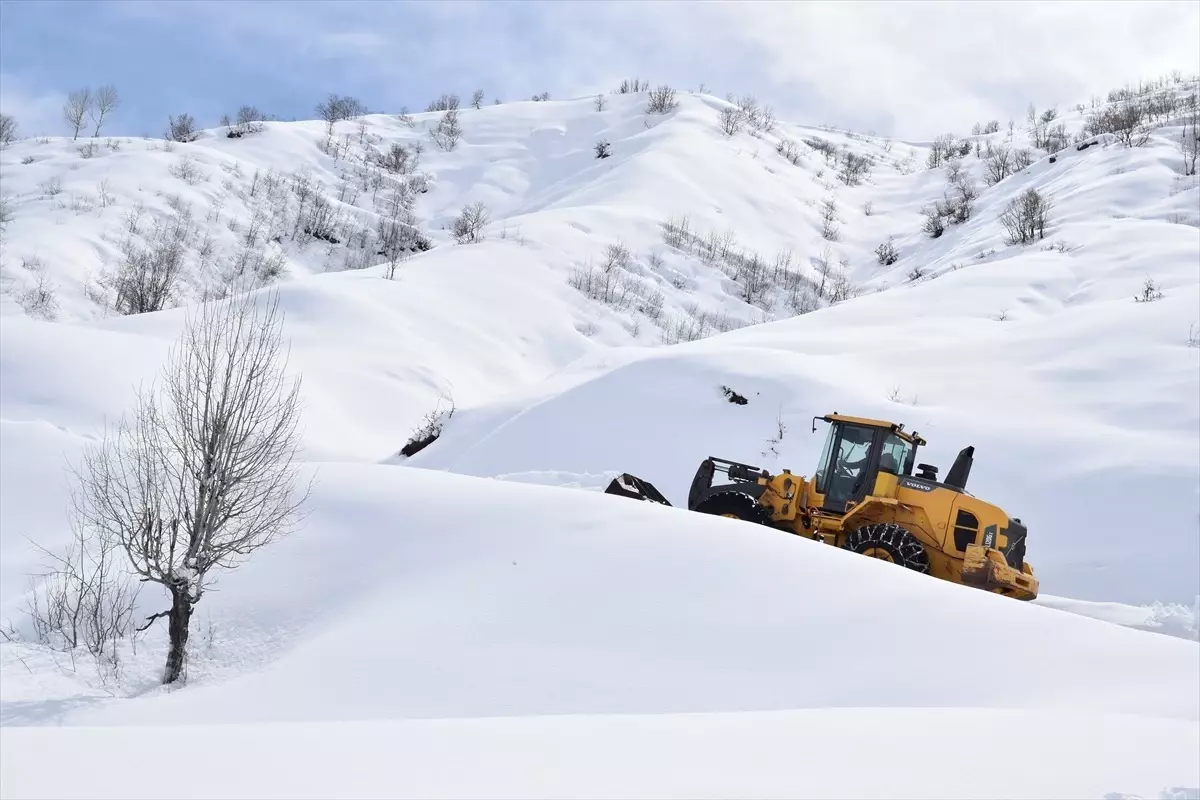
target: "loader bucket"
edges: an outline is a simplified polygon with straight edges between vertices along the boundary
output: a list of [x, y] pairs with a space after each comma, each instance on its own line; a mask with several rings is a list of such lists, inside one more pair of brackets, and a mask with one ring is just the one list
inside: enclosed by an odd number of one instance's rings
[[650, 483], [627, 473], [623, 473], [612, 480], [606, 489], [605, 493], [641, 500], [659, 503], [670, 506], [669, 501]]

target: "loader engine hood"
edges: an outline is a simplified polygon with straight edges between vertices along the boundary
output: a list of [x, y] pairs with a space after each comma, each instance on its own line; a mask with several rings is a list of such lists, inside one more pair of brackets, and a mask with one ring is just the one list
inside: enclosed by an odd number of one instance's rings
[[981, 543], [984, 547], [997, 549], [1003, 554], [1008, 565], [1014, 569], [1019, 570], [1023, 567], [1026, 549], [1027, 527], [1018, 519], [1009, 518], [1004, 526], [989, 524], [984, 529]]

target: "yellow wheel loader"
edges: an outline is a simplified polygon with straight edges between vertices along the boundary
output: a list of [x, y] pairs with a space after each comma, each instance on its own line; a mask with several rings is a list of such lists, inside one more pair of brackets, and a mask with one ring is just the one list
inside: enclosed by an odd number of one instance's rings
[[[937, 467], [916, 463], [918, 448], [928, 443], [915, 432], [906, 432], [902, 424], [835, 413], [813, 419], [814, 433], [818, 419], [830, 425], [817, 470], [811, 479], [783, 470], [779, 476], [749, 465], [711, 457], [701, 463], [690, 487], [688, 509], [766, 525], [943, 579], [1022, 600], [1037, 598], [1039, 583], [1025, 559], [1027, 529], [1018, 518], [1011, 518], [1001, 509], [964, 491], [973, 462], [974, 447], [963, 448], [943, 480], [937, 480]], [[605, 493], [671, 505], [651, 483], [624, 473], [610, 483]], [[712, 484], [718, 472], [729, 480]]]

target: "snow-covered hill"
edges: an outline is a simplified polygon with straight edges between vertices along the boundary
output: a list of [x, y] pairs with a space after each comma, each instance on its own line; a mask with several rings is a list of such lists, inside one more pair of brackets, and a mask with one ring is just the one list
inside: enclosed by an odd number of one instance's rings
[[[451, 794], [762, 794], [863, 796], [879, 787], [821, 754], [859, 746], [864, 724], [896, 760], [886, 788], [904, 796], [1074, 796], [1200, 786], [1200, 648], [1194, 603], [1200, 585], [1200, 184], [1177, 175], [1179, 124], [1166, 117], [1143, 148], [1092, 135], [986, 186], [987, 148], [1027, 147], [1022, 130], [961, 138], [955, 163], [977, 182], [971, 215], [931, 239], [921, 211], [950, 197], [944, 168], [923, 168], [938, 142], [901, 143], [789, 124], [727, 136], [717, 124], [723, 100], [686, 94], [668, 114], [646, 114], [646, 95], [614, 95], [599, 112], [592, 98], [461, 110], [462, 140], [449, 152], [429, 140], [440, 113], [343, 121], [328, 140], [323, 122], [275, 123], [239, 139], [211, 130], [192, 143], [122, 140], [82, 158], [78, 143], [23, 141], [0, 151], [0, 175], [12, 218], [4, 232], [5, 297], [0, 305], [0, 621], [29, 639], [20, 613], [38, 556], [25, 537], [52, 549], [67, 541], [65, 464], [132, 402], [135, 384], [156, 374], [185, 309], [116, 316], [111, 275], [148, 247], [180, 245], [179, 302], [271, 280], [278, 283], [294, 367], [304, 374], [304, 457], [319, 477], [308, 526], [225, 578], [198, 608], [188, 686], [169, 692], [153, 685], [165, 642], [159, 629], [124, 650], [123, 681], [102, 685], [92, 669], [24, 640], [0, 644], [0, 753], [103, 753], [89, 727], [46, 738], [33, 725], [277, 724], [280, 737], [331, 737], [331, 721], [350, 722], [346, 743], [385, 735], [430, 743], [397, 778], [392, 759], [342, 785], [338, 756], [297, 784], [260, 784], [282, 752], [194, 792]], [[678, 503], [699, 461], [710, 454], [808, 474], [817, 458], [809, 418], [833, 411], [897, 419], [931, 440], [925, 460], [945, 468], [963, 445], [977, 446], [970, 490], [1024, 519], [1043, 598], [1026, 605], [940, 582], [766, 529], [597, 494], [616, 471], [645, 476]], [[916, 742], [962, 740], [964, 729], [1012, 732], [1026, 783], [1009, 770], [913, 771]], [[539, 783], [527, 757], [480, 761], [477, 783], [445, 775], [463, 748], [493, 752], [511, 739], [562, 751], [561, 771]], [[1009, 246], [1000, 213], [1029, 188], [1053, 200], [1045, 239]], [[43, 759], [5, 757], [4, 794], [56, 793]], [[410, 459], [396, 455], [423, 416], [453, 400], [440, 439]], [[402, 218], [426, 239], [388, 277], [386, 223]], [[457, 245], [450, 229], [464, 205], [478, 202], [492, 215], [483, 241]], [[752, 770], [730, 738], [764, 742], [771, 731], [791, 745]], [[563, 715], [574, 719], [419, 722], [410, 718]], [[373, 168], [394, 143], [408, 147], [404, 169]], [[104, 740], [139, 749], [161, 734], [152, 728]], [[684, 757], [719, 765], [683, 779]], [[118, 775], [91, 794], [134, 792]], [[875, 250], [891, 238], [899, 259], [882, 264]], [[1091, 109], [1061, 115], [1070, 136]], [[609, 752], [618, 778], [593, 781]], [[210, 729], [195, 727], [201, 747], [217, 747]], [[811, 742], [810, 725], [835, 731]], [[729, 404], [723, 386], [749, 399]]]

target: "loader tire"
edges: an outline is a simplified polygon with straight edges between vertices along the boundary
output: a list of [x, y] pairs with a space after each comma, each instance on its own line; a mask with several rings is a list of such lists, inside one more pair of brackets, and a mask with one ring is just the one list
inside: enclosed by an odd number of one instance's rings
[[854, 552], [894, 563], [921, 573], [928, 573], [930, 568], [928, 554], [923, 546], [910, 531], [894, 523], [876, 523], [862, 526], [854, 531], [847, 537], [844, 547]]
[[701, 513], [718, 515], [766, 525], [770, 523], [770, 512], [751, 496], [738, 492], [727, 491], [714, 494], [704, 500], [696, 506], [694, 510]]

